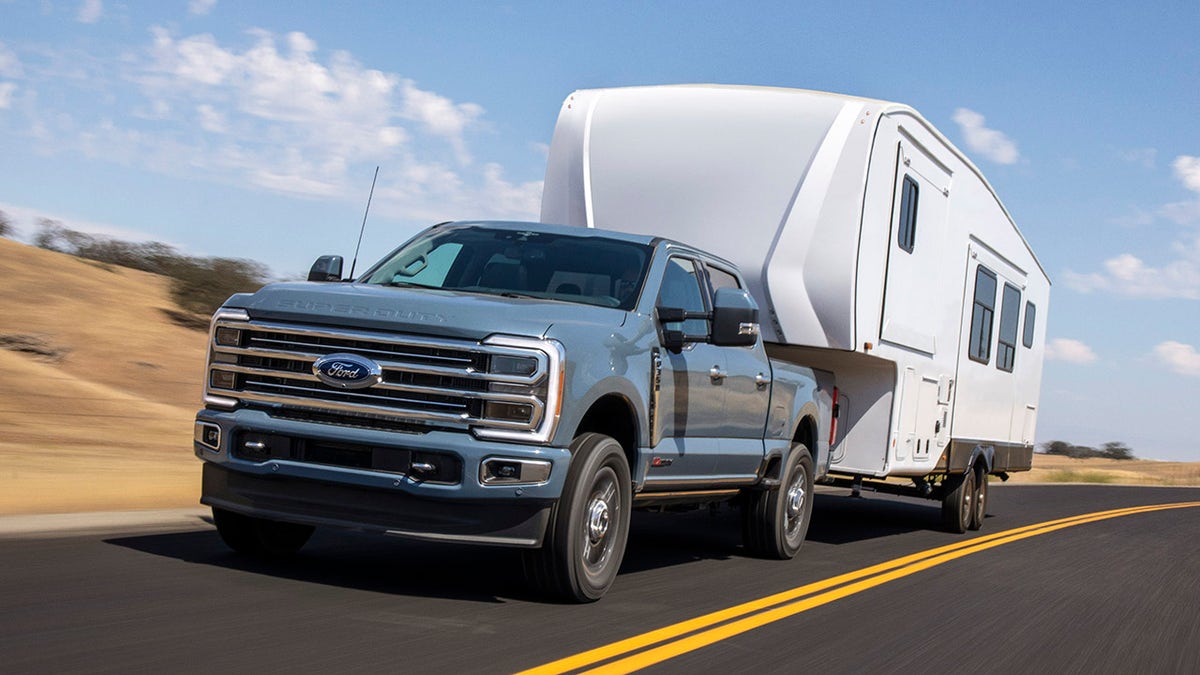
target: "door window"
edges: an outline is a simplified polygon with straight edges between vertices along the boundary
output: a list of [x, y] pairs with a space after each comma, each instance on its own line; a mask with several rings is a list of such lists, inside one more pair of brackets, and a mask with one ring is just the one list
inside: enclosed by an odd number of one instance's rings
[[[706, 312], [705, 296], [702, 290], [701, 281], [695, 261], [686, 258], [672, 257], [668, 262], [659, 296], [659, 306], [682, 309], [697, 312]], [[682, 330], [685, 335], [706, 335], [708, 331], [708, 321], [703, 319], [689, 319], [683, 322], [666, 324], [667, 330]]]

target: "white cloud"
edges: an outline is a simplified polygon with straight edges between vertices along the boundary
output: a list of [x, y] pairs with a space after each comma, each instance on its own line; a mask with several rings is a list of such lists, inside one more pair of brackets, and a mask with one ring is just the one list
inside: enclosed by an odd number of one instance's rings
[[1015, 164], [1019, 159], [1019, 152], [1014, 142], [1001, 132], [985, 126], [985, 119], [983, 115], [966, 108], [958, 108], [955, 112], [952, 119], [958, 124], [964, 136], [967, 147], [973, 151], [980, 153], [983, 157], [1000, 164]]
[[1200, 376], [1200, 354], [1193, 346], [1175, 341], [1167, 341], [1156, 346], [1153, 353], [1154, 357], [1163, 365], [1175, 373], [1192, 376]]
[[540, 212], [543, 183], [539, 181], [531, 181], [516, 186], [504, 179], [502, 166], [490, 162], [484, 169], [484, 178], [483, 195], [488, 212], [486, 218], [523, 218]]
[[217, 111], [210, 104], [201, 104], [196, 108], [200, 123], [202, 129], [211, 133], [215, 133], [220, 134], [225, 133], [228, 129], [225, 117], [223, 114]]
[[1189, 190], [1196, 192], [1200, 192], [1200, 157], [1181, 155], [1174, 160], [1172, 165], [1176, 176]]
[[0, 42], [0, 77], [13, 78], [17, 78], [22, 76], [22, 67], [17, 55], [2, 42]]
[[1057, 338], [1049, 341], [1045, 349], [1045, 358], [1049, 360], [1062, 361], [1075, 364], [1084, 365], [1093, 363], [1097, 360], [1097, 356], [1091, 348], [1082, 342], [1074, 339]]
[[1109, 292], [1130, 297], [1200, 299], [1200, 235], [1194, 235], [1190, 241], [1178, 242], [1171, 247], [1177, 258], [1160, 267], [1149, 266], [1141, 259], [1128, 252], [1105, 261], [1104, 272], [1081, 274], [1068, 270], [1063, 274], [1066, 285], [1080, 292]]
[[96, 23], [101, 17], [103, 13], [103, 6], [101, 0], [84, 0], [77, 13], [76, 20], [81, 23], [90, 24]]
[[[347, 172], [352, 164], [379, 163], [393, 175], [418, 176], [393, 193], [398, 203], [420, 211], [462, 204], [455, 217], [490, 209], [512, 217], [537, 217], [541, 183], [514, 185], [502, 180], [499, 167], [486, 166], [463, 177], [446, 165], [470, 166], [472, 158], [467, 146], [467, 133], [480, 124], [485, 110], [476, 103], [460, 102], [416, 86], [412, 80], [361, 65], [348, 52], [336, 51], [323, 59], [316, 42], [302, 31], [279, 36], [263, 30], [250, 30], [251, 44], [241, 49], [224, 45], [208, 33], [176, 38], [167, 28], [153, 27], [149, 57], [137, 79], [147, 99], [174, 102], [177, 108], [197, 111], [191, 122], [210, 132], [223, 134], [230, 143], [217, 149], [197, 147], [194, 152], [205, 156], [188, 158], [188, 166], [220, 167], [266, 189], [308, 196], [331, 196], [349, 191]], [[442, 161], [447, 149], [453, 162]], [[436, 193], [440, 207], [430, 201]]]
[[[1200, 224], [1200, 196], [1187, 200], [1165, 204], [1157, 210], [1157, 214], [1177, 224], [1187, 226]], [[1190, 191], [1200, 193], [1200, 157], [1184, 155], [1176, 156], [1172, 164], [1175, 177]]]
[[155, 27], [151, 29], [154, 36], [153, 56], [156, 61], [152, 67], [156, 69], [173, 75], [188, 83], [206, 85], [219, 85], [232, 71], [236, 64], [235, 56], [219, 47], [212, 35], [199, 35], [175, 41], [165, 29]]
[[1135, 164], [1147, 169], [1154, 169], [1157, 157], [1157, 150], [1153, 148], [1139, 148], [1121, 151], [1118, 154], [1121, 159], [1130, 163]]
[[[177, 34], [174, 29], [155, 26], [142, 50], [125, 53], [119, 62], [85, 58], [71, 60], [88, 64], [89, 78], [61, 70], [44, 81], [51, 90], [82, 89], [82, 83], [108, 82], [115, 97], [103, 117], [88, 117], [85, 111], [30, 107], [30, 135], [37, 138], [39, 151], [49, 154], [72, 153], [194, 180], [206, 180], [309, 198], [359, 201], [364, 167], [382, 166], [373, 209], [404, 220], [488, 217], [536, 219], [540, 207], [541, 181], [513, 181], [498, 164], [473, 165], [469, 143], [472, 133], [485, 127], [484, 108], [476, 103], [453, 100], [399, 74], [366, 67], [345, 51], [325, 51], [306, 33], [273, 34], [259, 29], [250, 30], [235, 44], [208, 34]], [[118, 113], [122, 109], [137, 120], [153, 120], [153, 124], [136, 124]], [[133, 89], [119, 88], [119, 83], [132, 83]]]
[[429, 132], [448, 139], [455, 149], [462, 163], [469, 163], [471, 158], [466, 151], [463, 136], [464, 131], [484, 113], [483, 108], [473, 103], [455, 104], [449, 99], [431, 92], [419, 90], [411, 80], [405, 80], [402, 84], [402, 92], [405, 103], [401, 113], [404, 118], [420, 122]]
[[13, 95], [16, 89], [16, 84], [11, 82], [0, 82], [0, 110], [7, 109], [11, 106]]
[[191, 0], [188, 4], [188, 11], [190, 15], [197, 16], [203, 16], [210, 13], [217, 3], [217, 0]]

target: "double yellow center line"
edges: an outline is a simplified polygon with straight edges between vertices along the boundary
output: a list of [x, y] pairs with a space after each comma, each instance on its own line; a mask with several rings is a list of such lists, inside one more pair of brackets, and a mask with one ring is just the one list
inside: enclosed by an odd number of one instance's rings
[[524, 671], [518, 675], [549, 675], [580, 671], [588, 673], [628, 673], [653, 665], [805, 611], [959, 558], [1024, 539], [1087, 523], [1143, 513], [1200, 506], [1200, 502], [1185, 502], [1110, 510], [1059, 519], [999, 532], [924, 551], [802, 586], [625, 639]]

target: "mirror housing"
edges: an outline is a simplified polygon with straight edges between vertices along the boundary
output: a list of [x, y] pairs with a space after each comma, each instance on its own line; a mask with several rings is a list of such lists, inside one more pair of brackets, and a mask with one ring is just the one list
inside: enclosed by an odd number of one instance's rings
[[753, 346], [757, 341], [760, 333], [759, 312], [757, 304], [746, 289], [722, 288], [716, 291], [712, 315], [710, 343], [719, 346]]
[[319, 257], [314, 263], [310, 269], [307, 279], [309, 281], [340, 281], [343, 267], [343, 257], [335, 255], [325, 255]]

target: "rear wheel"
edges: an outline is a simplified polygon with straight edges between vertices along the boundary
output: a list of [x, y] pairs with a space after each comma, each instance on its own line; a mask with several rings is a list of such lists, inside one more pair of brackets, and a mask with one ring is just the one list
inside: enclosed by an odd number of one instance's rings
[[258, 518], [214, 507], [213, 512], [213, 520], [218, 532], [225, 544], [238, 553], [261, 556], [280, 557], [294, 554], [302, 548], [311, 536], [315, 528], [310, 526]]
[[572, 455], [565, 488], [553, 510], [541, 548], [525, 553], [526, 576], [532, 584], [547, 595], [574, 602], [592, 602], [603, 596], [614, 582], [626, 549], [632, 498], [632, 485], [629, 468], [622, 446], [610, 437], [595, 432], [579, 435], [571, 444]]
[[962, 474], [948, 478], [944, 484], [945, 491], [943, 496], [941, 513], [943, 525], [948, 531], [955, 533], [965, 533], [973, 522], [974, 506], [976, 491], [976, 475], [973, 465]]
[[981, 464], [975, 476], [975, 489], [973, 497], [971, 520], [969, 525], [969, 529], [974, 530], [978, 530], [982, 528], [986, 516], [988, 488], [988, 475]]
[[780, 486], [769, 490], [750, 491], [746, 493], [746, 502], [743, 508], [743, 541], [747, 550], [756, 556], [779, 559], [791, 559], [798, 553], [805, 539], [812, 513], [813, 483], [812, 459], [807, 448], [801, 444], [796, 444], [791, 449]]

